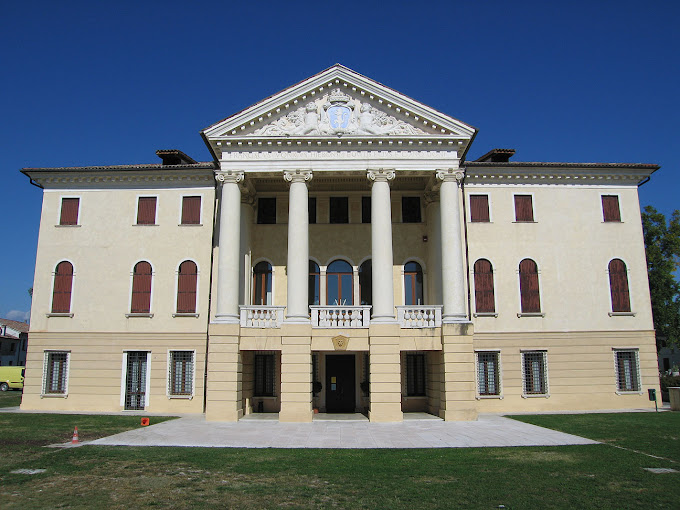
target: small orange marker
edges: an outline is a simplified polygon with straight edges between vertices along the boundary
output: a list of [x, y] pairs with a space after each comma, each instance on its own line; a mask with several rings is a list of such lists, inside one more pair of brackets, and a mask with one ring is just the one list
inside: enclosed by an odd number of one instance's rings
[[71, 444], [79, 444], [79, 439], [77, 426], [76, 426], [74, 431], [72, 439]]
[[150, 421], [148, 417], [143, 417], [141, 420], [141, 426], [148, 426], [150, 422]]

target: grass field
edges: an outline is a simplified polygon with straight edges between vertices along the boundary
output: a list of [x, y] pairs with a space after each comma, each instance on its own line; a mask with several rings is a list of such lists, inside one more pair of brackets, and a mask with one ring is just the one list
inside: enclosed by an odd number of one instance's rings
[[18, 406], [21, 402], [22, 393], [23, 392], [19, 391], [10, 390], [5, 392], [0, 392], [0, 408]]
[[[389, 450], [321, 450], [97, 447], [93, 446], [62, 450], [42, 448], [43, 444], [67, 441], [76, 422], [85, 440], [139, 425], [139, 417], [0, 414], [1, 451], [10, 455], [0, 455], [0, 508], [126, 508], [131, 507], [186, 508], [481, 508], [531, 509], [536, 508], [678, 508], [680, 504], [680, 473], [652, 474], [643, 467], [663, 467], [680, 469], [677, 446], [680, 429], [680, 413], [644, 414], [531, 416], [518, 418], [533, 423], [548, 419], [555, 428], [653, 454], [665, 453], [664, 460], [605, 444], [559, 447]], [[9, 474], [16, 468], [42, 468], [48, 471], [35, 475]]]

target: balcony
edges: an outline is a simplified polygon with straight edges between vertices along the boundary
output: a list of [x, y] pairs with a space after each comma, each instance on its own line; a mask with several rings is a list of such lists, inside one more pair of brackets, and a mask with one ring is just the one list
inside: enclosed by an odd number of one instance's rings
[[411, 305], [409, 306], [397, 306], [397, 319], [401, 328], [408, 328], [417, 329], [441, 327], [442, 321], [442, 305]]
[[240, 306], [240, 326], [244, 328], [280, 328], [283, 318], [284, 306], [252, 306]]
[[371, 306], [310, 306], [311, 313], [312, 327], [317, 328], [346, 328], [353, 329], [368, 328], [370, 324], [370, 312]]

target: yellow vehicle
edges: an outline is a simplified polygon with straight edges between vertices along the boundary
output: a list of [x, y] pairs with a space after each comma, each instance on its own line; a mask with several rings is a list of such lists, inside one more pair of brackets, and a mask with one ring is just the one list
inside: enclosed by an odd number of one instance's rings
[[10, 389], [23, 389], [24, 383], [24, 379], [25, 367], [21, 366], [7, 366], [3, 367], [0, 367], [0, 391], [7, 391]]

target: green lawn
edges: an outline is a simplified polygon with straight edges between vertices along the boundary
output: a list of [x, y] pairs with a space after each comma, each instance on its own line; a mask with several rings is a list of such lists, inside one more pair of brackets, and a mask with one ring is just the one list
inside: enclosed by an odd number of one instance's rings
[[[85, 440], [139, 424], [139, 417], [0, 414], [0, 452], [12, 452], [10, 456], [0, 455], [0, 508], [124, 508], [133, 507], [188, 508], [429, 508], [498, 508], [503, 504], [506, 509], [561, 508], [678, 508], [680, 500], [680, 473], [651, 474], [643, 467], [672, 467], [680, 470], [680, 464], [605, 445], [559, 447], [385, 450], [302, 450], [260, 449], [85, 447], [63, 450], [41, 448], [41, 444], [69, 440], [73, 425], [77, 424]], [[665, 413], [663, 417], [652, 414], [621, 414], [599, 415], [605, 422], [595, 425], [595, 415], [559, 416], [561, 426], [599, 439], [654, 453], [664, 450], [665, 435], [678, 429], [680, 414]], [[7, 473], [19, 467], [48, 469], [45, 473], [31, 476]], [[528, 421], [553, 417], [533, 416], [519, 418]], [[651, 441], [637, 442], [645, 434], [653, 434]]]
[[18, 406], [21, 402], [22, 393], [23, 392], [19, 391], [10, 390], [5, 392], [0, 392], [0, 408]]

